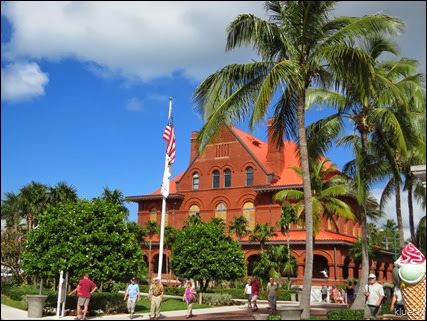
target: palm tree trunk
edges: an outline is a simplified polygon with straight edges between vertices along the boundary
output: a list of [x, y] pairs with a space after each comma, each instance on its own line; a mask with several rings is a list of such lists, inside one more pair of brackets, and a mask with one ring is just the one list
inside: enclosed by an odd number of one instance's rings
[[369, 255], [368, 251], [367, 230], [367, 215], [366, 204], [367, 180], [365, 176], [367, 174], [365, 169], [366, 161], [366, 153], [367, 135], [367, 131], [361, 130], [361, 162], [359, 170], [360, 180], [358, 189], [359, 188], [363, 189], [364, 198], [360, 207], [359, 205], [359, 214], [362, 230], [361, 248], [362, 252], [362, 257], [361, 261], [362, 269], [362, 273], [360, 277], [359, 290], [355, 299], [350, 309], [363, 309], [365, 305], [365, 298], [364, 294], [367, 283], [369, 271]]
[[311, 235], [313, 235], [312, 201], [312, 193], [311, 188], [309, 167], [307, 143], [306, 137], [305, 126], [305, 91], [303, 91], [299, 99], [297, 111], [298, 131], [300, 150], [301, 167], [303, 184], [304, 200], [305, 211], [306, 233], [306, 247], [305, 266], [302, 296], [300, 304], [300, 308], [303, 308], [301, 318], [308, 318], [310, 315], [310, 307], [311, 289], [313, 265], [313, 243]]
[[413, 184], [412, 177], [409, 178], [408, 189], [408, 200], [409, 220], [410, 228], [411, 242], [414, 244], [416, 244], [415, 230], [414, 221], [413, 201]]
[[400, 249], [403, 249], [404, 247], [405, 242], [404, 237], [403, 223], [401, 209], [401, 199], [400, 186], [400, 182], [398, 178], [395, 178], [395, 182], [396, 204], [396, 211], [399, 234], [399, 241]]
[[151, 279], [151, 271], [152, 255], [152, 241], [150, 237], [149, 248], [149, 255], [148, 270], [148, 274]]

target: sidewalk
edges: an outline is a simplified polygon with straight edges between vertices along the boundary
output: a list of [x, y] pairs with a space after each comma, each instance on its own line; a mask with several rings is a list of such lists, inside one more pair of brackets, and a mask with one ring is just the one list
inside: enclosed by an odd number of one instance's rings
[[[41, 318], [28, 318], [28, 312], [23, 310], [18, 309], [7, 306], [8, 305], [1, 304], [1, 320], [57, 320], [56, 316], [44, 316]], [[198, 315], [203, 315], [219, 313], [226, 313], [240, 311], [245, 311], [247, 310], [246, 306], [226, 306], [228, 307], [223, 307], [200, 309], [193, 309], [193, 314]], [[129, 314], [117, 314], [115, 315], [111, 315], [96, 317], [88, 317], [87, 320], [129, 320]], [[161, 313], [161, 319], [165, 318], [174, 317], [177, 319], [185, 319], [186, 314], [186, 310], [180, 310], [176, 311], [169, 311]], [[148, 313], [141, 314], [137, 312], [134, 316], [134, 319], [139, 320], [148, 320], [149, 318]], [[75, 320], [75, 316], [65, 316], [60, 320]], [[267, 304], [259, 304], [259, 308], [263, 308], [267, 307]]]
[[[240, 306], [230, 306], [199, 309], [193, 309], [194, 316], [190, 320], [245, 320], [252, 319], [253, 312], [247, 308], [245, 304]], [[41, 318], [28, 318], [28, 312], [1, 304], [1, 320], [59, 320], [54, 316], [44, 316]], [[326, 316], [327, 310], [331, 309], [346, 308], [346, 306], [342, 304], [311, 303], [310, 316]], [[185, 319], [186, 310], [180, 310], [176, 311], [161, 312], [161, 319], [165, 319], [176, 320]], [[97, 317], [88, 317], [87, 320], [129, 320], [129, 314], [116, 314]], [[271, 313], [267, 308], [267, 301], [258, 301], [259, 310], [255, 313]], [[278, 308], [290, 306], [298, 306], [300, 302], [280, 301], [278, 303]], [[148, 320], [149, 318], [148, 313], [138, 313], [134, 315], [134, 319], [139, 320]], [[65, 316], [60, 320], [75, 320], [75, 316]]]

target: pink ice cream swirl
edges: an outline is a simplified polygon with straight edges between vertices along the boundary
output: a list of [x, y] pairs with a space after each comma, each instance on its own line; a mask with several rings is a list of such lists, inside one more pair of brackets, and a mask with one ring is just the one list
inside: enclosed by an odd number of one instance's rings
[[397, 265], [410, 264], [426, 264], [426, 260], [424, 256], [413, 244], [409, 243], [402, 251], [402, 253], [398, 260], [394, 263]]

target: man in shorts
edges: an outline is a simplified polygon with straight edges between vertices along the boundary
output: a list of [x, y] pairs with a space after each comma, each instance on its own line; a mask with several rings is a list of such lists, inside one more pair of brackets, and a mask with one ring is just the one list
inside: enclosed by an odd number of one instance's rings
[[139, 286], [135, 277], [131, 278], [131, 282], [127, 287], [124, 296], [124, 300], [125, 302], [127, 298], [127, 307], [130, 314], [130, 319], [133, 319], [134, 312], [135, 310], [136, 302], [140, 300], [140, 291]]
[[376, 320], [380, 312], [382, 300], [384, 297], [384, 293], [383, 286], [376, 282], [376, 278], [375, 274], [369, 274], [368, 279], [368, 284], [366, 287], [364, 294], [366, 297], [366, 304], [365, 308], [364, 315], [365, 320]]
[[259, 281], [255, 275], [253, 278], [253, 280], [251, 285], [252, 291], [252, 300], [251, 298], [252, 304], [252, 311], [254, 311], [254, 312], [258, 310], [257, 303], [258, 298], [259, 298], [261, 286]]
[[[79, 282], [77, 288], [73, 291], [68, 294], [70, 295], [75, 292], [77, 292], [78, 299], [77, 306], [77, 315], [76, 320], [86, 320], [86, 316], [88, 308], [91, 295], [91, 294], [97, 290], [97, 287], [93, 281], [89, 279], [89, 277], [88, 273], [85, 273], [83, 277]], [[81, 312], [81, 307], [84, 307], [83, 312], [83, 316], [81, 317], [80, 318]]]

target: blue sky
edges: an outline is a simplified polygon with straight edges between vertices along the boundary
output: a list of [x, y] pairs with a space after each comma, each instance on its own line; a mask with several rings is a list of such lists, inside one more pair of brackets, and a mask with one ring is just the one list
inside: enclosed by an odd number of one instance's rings
[[[63, 181], [75, 186], [80, 197], [90, 198], [99, 196], [105, 186], [120, 190], [127, 196], [151, 193], [160, 186], [163, 172], [165, 143], [161, 138], [167, 119], [168, 97], [173, 96], [173, 114], [176, 131], [177, 153], [173, 177], [187, 168], [189, 161], [189, 140], [191, 132], [200, 129], [203, 124], [202, 118], [193, 110], [192, 94], [197, 85], [212, 72], [229, 63], [246, 62], [257, 57], [250, 49], [241, 49], [228, 53], [224, 53], [226, 25], [239, 14], [249, 12], [264, 17], [263, 2], [134, 2], [128, 3], [106, 2], [2, 2], [1, 31], [2, 68], [1, 107], [1, 192], [15, 192], [33, 180], [50, 185]], [[407, 31], [395, 40], [402, 46], [401, 56], [420, 59], [421, 69], [425, 74], [426, 2], [385, 2], [368, 1], [339, 3], [335, 15], [360, 15], [382, 11], [387, 14], [398, 16], [407, 24]], [[333, 148], [328, 155], [340, 168], [353, 157], [349, 150]], [[329, 110], [307, 112], [307, 124], [327, 115]], [[252, 132], [261, 139], [266, 139], [266, 120]], [[137, 205], [130, 203], [131, 220], [136, 220]], [[395, 218], [391, 202], [389, 218]], [[382, 186], [380, 183], [374, 191], [377, 196]], [[424, 215], [418, 207], [416, 217]], [[239, 128], [247, 131], [245, 124], [239, 124]]]

